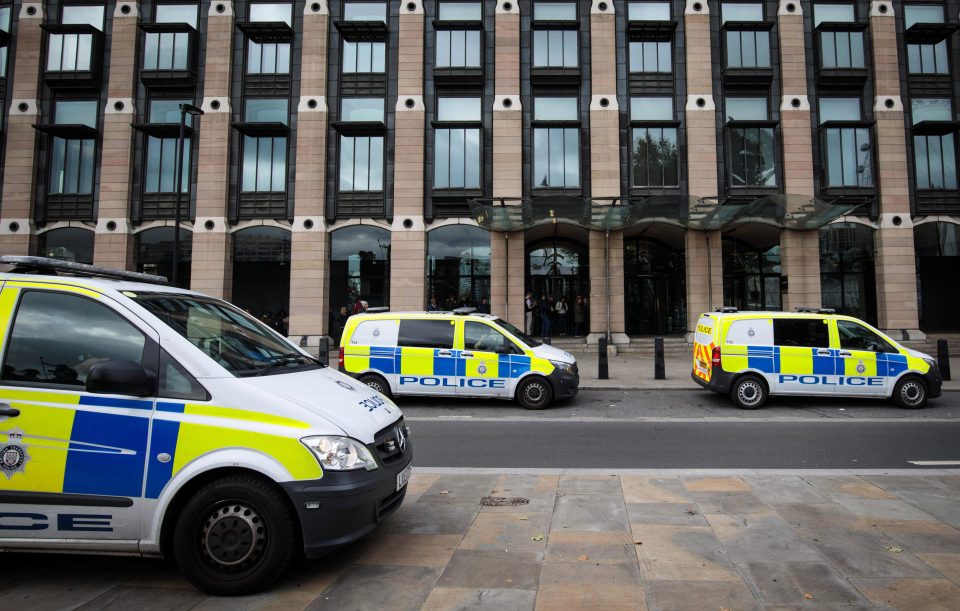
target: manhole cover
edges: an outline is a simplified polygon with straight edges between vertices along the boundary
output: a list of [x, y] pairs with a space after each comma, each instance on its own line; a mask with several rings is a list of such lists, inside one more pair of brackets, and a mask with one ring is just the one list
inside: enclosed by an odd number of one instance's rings
[[485, 506], [514, 506], [525, 505], [529, 503], [528, 499], [521, 497], [510, 497], [486, 496], [481, 499], [480, 505]]

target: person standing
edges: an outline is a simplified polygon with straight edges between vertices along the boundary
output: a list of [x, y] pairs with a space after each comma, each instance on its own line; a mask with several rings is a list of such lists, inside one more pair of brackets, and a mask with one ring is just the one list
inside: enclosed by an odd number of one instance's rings
[[439, 307], [436, 300], [436, 297], [431, 297], [428, 305], [425, 311], [431, 312], [435, 312], [440, 311]]
[[533, 327], [535, 304], [532, 292], [527, 292], [524, 302], [525, 314], [525, 333], [529, 335], [533, 335]]
[[564, 335], [568, 334], [567, 320], [568, 306], [565, 297], [561, 296], [557, 302], [555, 308], [557, 315], [557, 331], [558, 335]]
[[585, 304], [582, 296], [578, 296], [574, 306], [574, 335], [578, 337], [583, 336], [583, 325], [585, 314]]
[[490, 314], [490, 306], [486, 297], [484, 297], [481, 301], [478, 308], [478, 312], [485, 314]]
[[540, 333], [543, 337], [550, 337], [551, 329], [551, 322], [550, 318], [551, 314], [551, 307], [544, 292], [542, 293], [538, 302], [538, 309], [540, 316], [540, 322], [541, 326]]

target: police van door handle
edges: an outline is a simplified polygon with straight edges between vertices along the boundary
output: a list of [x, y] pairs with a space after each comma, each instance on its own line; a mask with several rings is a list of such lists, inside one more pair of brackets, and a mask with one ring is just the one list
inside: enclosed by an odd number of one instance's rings
[[449, 350], [441, 350], [436, 354], [439, 356], [452, 356], [452, 352]]
[[830, 351], [825, 349], [820, 349], [818, 350], [817, 351], [817, 355], [820, 356], [830, 356]]
[[838, 352], [839, 356], [844, 357], [852, 357], [852, 352], [843, 350]]
[[462, 352], [461, 355], [463, 357], [470, 358], [474, 357], [474, 353], [470, 352]]
[[0, 403], [0, 416], [14, 417], [18, 417], [20, 414], [20, 410], [12, 407], [8, 404], [4, 403]]

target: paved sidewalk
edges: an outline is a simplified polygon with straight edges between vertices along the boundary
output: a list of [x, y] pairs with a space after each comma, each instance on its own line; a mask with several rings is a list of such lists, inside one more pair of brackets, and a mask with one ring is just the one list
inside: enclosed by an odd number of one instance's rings
[[[209, 598], [187, 585], [170, 564], [154, 560], [3, 554], [0, 609], [96, 608], [203, 609], [499, 609], [867, 609], [954, 610], [960, 608], [960, 474], [941, 471], [920, 475], [658, 474], [491, 474], [445, 471], [414, 473], [404, 507], [367, 538], [330, 557], [304, 563], [269, 593], [238, 599]], [[482, 497], [525, 497], [529, 504], [506, 507], [480, 506]], [[587, 461], [592, 448], [578, 448]]]

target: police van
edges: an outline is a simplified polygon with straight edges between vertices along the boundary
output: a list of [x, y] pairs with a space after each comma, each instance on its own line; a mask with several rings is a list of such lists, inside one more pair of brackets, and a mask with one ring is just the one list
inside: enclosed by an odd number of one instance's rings
[[697, 323], [694, 343], [692, 377], [696, 383], [719, 394], [729, 394], [733, 402], [742, 409], [756, 409], [763, 406], [769, 395], [799, 395], [888, 398], [905, 408], [922, 408], [929, 398], [940, 396], [942, 381], [937, 364], [930, 356], [902, 346], [878, 330], [858, 319], [835, 314], [829, 309], [800, 309], [796, 312], [739, 312], [733, 308], [721, 308], [715, 312], [702, 314]]
[[299, 553], [313, 558], [365, 535], [402, 504], [411, 470], [412, 446], [400, 409], [380, 394], [312, 358], [266, 326], [224, 301], [165, 285], [164, 278], [33, 257], [0, 257], [0, 264], [14, 265], [13, 272], [0, 274], [0, 549], [172, 556], [190, 582], [209, 593], [231, 595], [254, 592], [270, 585]]
[[571, 354], [531, 338], [502, 319], [488, 314], [479, 314], [472, 308], [462, 308], [449, 312], [372, 313], [351, 316], [345, 325], [339, 350], [339, 365], [342, 370], [385, 395], [414, 395], [515, 399], [526, 409], [544, 409], [556, 398], [568, 398], [576, 395], [579, 383], [577, 363]]

